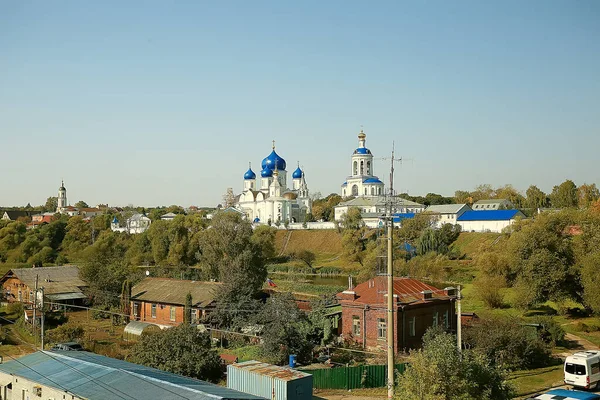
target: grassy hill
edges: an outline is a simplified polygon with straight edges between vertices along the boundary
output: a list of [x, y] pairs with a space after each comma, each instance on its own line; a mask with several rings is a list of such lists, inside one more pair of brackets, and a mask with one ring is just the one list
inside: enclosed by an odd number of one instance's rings
[[462, 232], [455, 242], [450, 246], [454, 249], [456, 249], [467, 258], [474, 258], [478, 253], [495, 245], [502, 238], [502, 234], [494, 233]]
[[[314, 252], [317, 256], [330, 257], [334, 257], [340, 255], [344, 249], [342, 249], [341, 234], [336, 230], [302, 230], [294, 231], [280, 230], [276, 232], [275, 245], [277, 254], [288, 255], [303, 250], [308, 250]], [[289, 235], [289, 242], [287, 240]]]

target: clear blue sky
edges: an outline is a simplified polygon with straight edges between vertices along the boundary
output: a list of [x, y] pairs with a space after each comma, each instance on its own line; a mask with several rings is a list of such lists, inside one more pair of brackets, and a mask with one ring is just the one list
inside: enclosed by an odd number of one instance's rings
[[[43, 204], [64, 178], [70, 202], [153, 205], [216, 205], [228, 186], [240, 192], [249, 160], [257, 173], [275, 138], [278, 153], [287, 160], [290, 172], [298, 160], [305, 168], [309, 189], [325, 194], [338, 191], [350, 169], [350, 160], [361, 124], [367, 134], [367, 145], [377, 157], [388, 156], [394, 140], [398, 155], [411, 160], [397, 169], [396, 188], [415, 194], [437, 192], [446, 195], [486, 182], [495, 186], [510, 183], [523, 191], [532, 183], [547, 191], [565, 179], [599, 184], [600, 114], [600, 1], [352, 1], [251, 1], [33, 1], [0, 2], [0, 145], [3, 170], [0, 176], [0, 205]], [[389, 166], [377, 160], [374, 171], [387, 183]]]

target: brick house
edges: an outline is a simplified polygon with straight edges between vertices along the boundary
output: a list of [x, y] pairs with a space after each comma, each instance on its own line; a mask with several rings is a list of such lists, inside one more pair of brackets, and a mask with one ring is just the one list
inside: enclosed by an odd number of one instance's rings
[[216, 282], [209, 282], [182, 280], [167, 278], [147, 278], [132, 288], [131, 301], [131, 321], [139, 321], [153, 324], [163, 327], [175, 326], [181, 324], [184, 320], [184, 310], [187, 294], [192, 293], [192, 323], [198, 323], [200, 319], [214, 308], [216, 292], [222, 283]]
[[[441, 326], [450, 331], [455, 330], [456, 326], [455, 302], [456, 297], [454, 288], [439, 289], [412, 278], [394, 278], [394, 348], [396, 353], [407, 349], [421, 347], [422, 337], [427, 329], [432, 326]], [[379, 276], [356, 286], [352, 287], [337, 295], [342, 309], [342, 337], [354, 341], [369, 349], [386, 349], [387, 327], [387, 277]]]
[[21, 268], [9, 270], [0, 280], [4, 296], [8, 302], [21, 302], [27, 304], [33, 304], [36, 276], [38, 281], [38, 288], [44, 287], [44, 296], [51, 306], [56, 306], [59, 304], [78, 304], [83, 302], [88, 298], [83, 292], [89, 285], [79, 278], [79, 270], [77, 266], [59, 266], [57, 267]]

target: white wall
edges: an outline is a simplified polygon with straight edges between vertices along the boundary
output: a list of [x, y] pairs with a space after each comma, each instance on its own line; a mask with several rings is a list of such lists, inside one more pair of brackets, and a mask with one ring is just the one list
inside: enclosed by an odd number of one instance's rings
[[473, 231], [478, 232], [490, 232], [501, 233], [503, 229], [513, 224], [515, 220], [511, 219], [512, 220], [492, 221], [459, 221], [458, 223], [461, 227], [463, 232], [469, 232]]
[[[23, 400], [21, 399], [30, 400], [52, 399], [57, 400], [67, 399], [70, 400], [83, 400], [82, 398], [68, 394], [63, 390], [56, 389], [30, 381], [21, 377], [17, 377], [0, 371], [0, 375], [2, 382], [12, 382], [12, 391], [7, 389], [5, 386], [0, 386], [1, 399], [10, 400]], [[41, 387], [41, 397], [36, 395], [37, 391], [33, 387]]]

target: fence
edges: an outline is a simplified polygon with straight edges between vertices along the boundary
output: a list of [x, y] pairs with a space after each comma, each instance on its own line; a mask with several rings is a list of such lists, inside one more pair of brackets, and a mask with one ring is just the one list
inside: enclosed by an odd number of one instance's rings
[[[328, 369], [304, 370], [301, 371], [313, 375], [313, 387], [316, 389], [343, 389], [347, 390], [361, 388], [370, 388], [383, 387], [387, 386], [387, 365], [365, 365], [366, 366], [332, 368]], [[407, 365], [402, 363], [396, 364], [395, 369], [397, 373], [403, 373]]]

